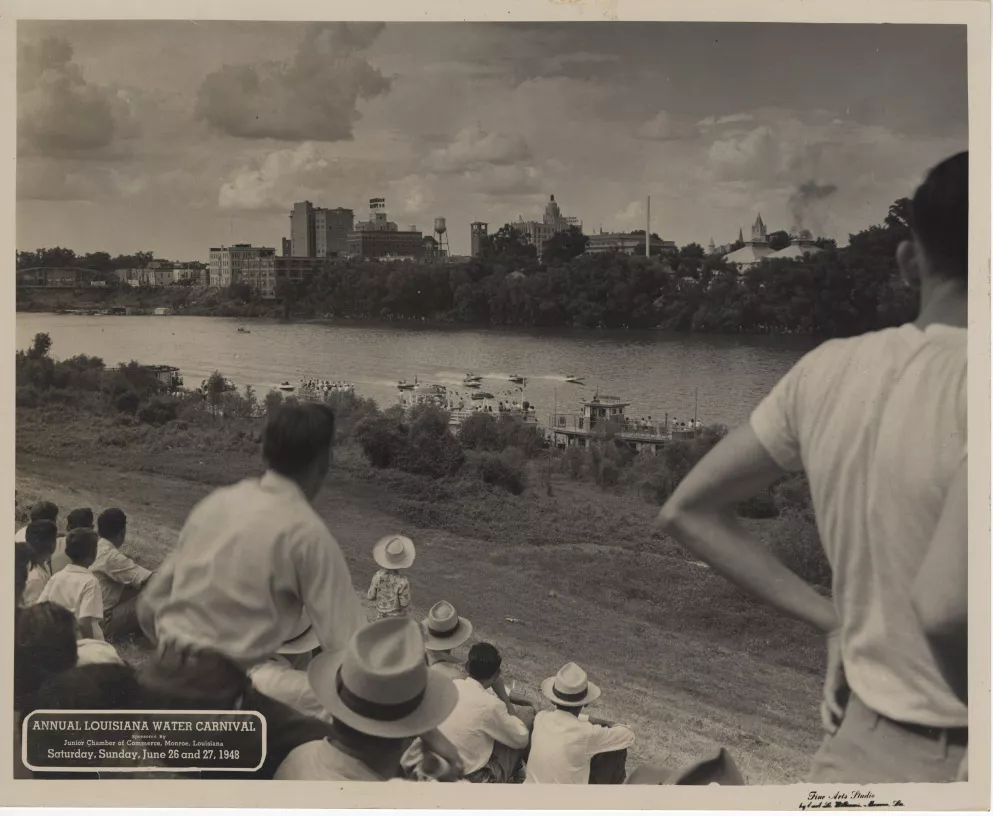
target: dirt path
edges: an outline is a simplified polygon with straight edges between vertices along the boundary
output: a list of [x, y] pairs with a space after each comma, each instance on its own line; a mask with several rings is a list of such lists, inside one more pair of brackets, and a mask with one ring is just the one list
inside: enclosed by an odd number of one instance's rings
[[[473, 623], [478, 637], [497, 644], [518, 692], [537, 700], [538, 683], [570, 659], [580, 663], [605, 690], [598, 707], [599, 715], [631, 724], [639, 737], [633, 760], [678, 765], [717, 743], [728, 747], [751, 785], [799, 782], [819, 741], [817, 722], [818, 680], [811, 674], [768, 664], [754, 656], [653, 627], [633, 617], [542, 586], [541, 575], [516, 570], [512, 557], [483, 558], [494, 546], [434, 530], [415, 530], [419, 557], [410, 575], [417, 614], [442, 597], [454, 603]], [[152, 568], [167, 555], [190, 508], [210, 490], [201, 483], [141, 472], [118, 472], [103, 466], [20, 454], [16, 480], [19, 503], [48, 497], [62, 508], [120, 506], [129, 514], [129, 553]], [[357, 590], [363, 590], [375, 569], [368, 552], [377, 537], [408, 527], [384, 509], [383, 492], [367, 484], [333, 478], [316, 504], [345, 551]], [[605, 568], [609, 567], [610, 553], [602, 552]]]

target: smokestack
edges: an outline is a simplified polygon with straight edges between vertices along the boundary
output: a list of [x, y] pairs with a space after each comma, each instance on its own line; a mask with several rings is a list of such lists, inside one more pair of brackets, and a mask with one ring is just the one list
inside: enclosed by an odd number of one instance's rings
[[650, 257], [650, 237], [651, 231], [650, 227], [651, 221], [651, 201], [650, 196], [647, 197], [646, 216], [646, 241], [645, 246], [646, 254], [646, 258]]

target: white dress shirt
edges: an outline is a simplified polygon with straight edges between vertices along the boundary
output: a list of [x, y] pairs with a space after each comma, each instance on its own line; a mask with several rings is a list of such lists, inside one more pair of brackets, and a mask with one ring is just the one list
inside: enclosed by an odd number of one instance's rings
[[299, 487], [292, 481], [271, 471], [262, 476], [216, 490], [193, 508], [180, 534], [177, 547], [139, 596], [138, 609], [143, 631], [155, 640], [171, 642], [175, 645], [215, 649], [248, 669], [274, 655], [298, 625], [302, 611], [306, 611], [323, 650], [331, 653], [346, 647], [353, 634], [367, 621], [353, 586], [350, 571], [338, 544]]
[[480, 683], [471, 677], [453, 680], [458, 693], [458, 702], [452, 713], [438, 729], [457, 747], [465, 775], [481, 769], [490, 760], [495, 740], [511, 748], [522, 749], [527, 746], [529, 738], [528, 729], [522, 720], [508, 713], [506, 705], [498, 698], [484, 689]]
[[635, 735], [631, 729], [622, 725], [607, 727], [594, 724], [561, 710], [547, 711], [538, 712], [535, 717], [525, 783], [556, 784], [589, 784], [590, 760], [596, 755], [628, 748], [635, 743]]
[[151, 571], [137, 564], [129, 557], [108, 541], [100, 538], [96, 558], [90, 569], [100, 582], [105, 614], [109, 614], [118, 603], [126, 587], [139, 589], [151, 575]]

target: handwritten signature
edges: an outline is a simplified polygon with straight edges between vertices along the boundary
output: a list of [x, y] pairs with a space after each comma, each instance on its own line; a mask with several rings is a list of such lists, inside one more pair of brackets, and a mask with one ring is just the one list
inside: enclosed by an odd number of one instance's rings
[[799, 803], [799, 810], [822, 809], [855, 808], [888, 808], [905, 807], [904, 803], [898, 799], [891, 801], [877, 801], [875, 794], [870, 790], [856, 790], [849, 792], [836, 792], [829, 794], [821, 794], [815, 791], [810, 792], [806, 801]]

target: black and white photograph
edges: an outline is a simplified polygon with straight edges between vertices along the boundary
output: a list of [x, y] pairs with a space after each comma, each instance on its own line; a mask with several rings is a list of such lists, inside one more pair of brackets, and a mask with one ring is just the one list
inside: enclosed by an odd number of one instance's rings
[[[549, 786], [799, 786], [785, 808], [915, 807], [887, 785], [988, 782], [988, 722], [980, 724], [981, 762], [969, 761], [969, 685], [989, 712], [989, 668], [969, 653], [970, 497], [988, 495], [988, 404], [968, 423], [967, 349], [990, 338], [969, 291], [988, 293], [989, 235], [974, 236], [977, 190], [989, 201], [989, 139], [975, 144], [970, 73], [974, 33], [959, 23], [636, 20], [375, 20], [370, 20], [16, 19], [16, 184], [12, 351], [14, 559], [12, 779], [28, 787], [80, 780], [79, 795], [108, 781], [246, 780], [238, 795], [252, 798], [256, 780], [519, 785], [523, 802]], [[980, 634], [988, 631], [988, 575], [982, 582]], [[381, 789], [401, 808], [407, 787]], [[969, 425], [980, 439], [969, 468]]]

